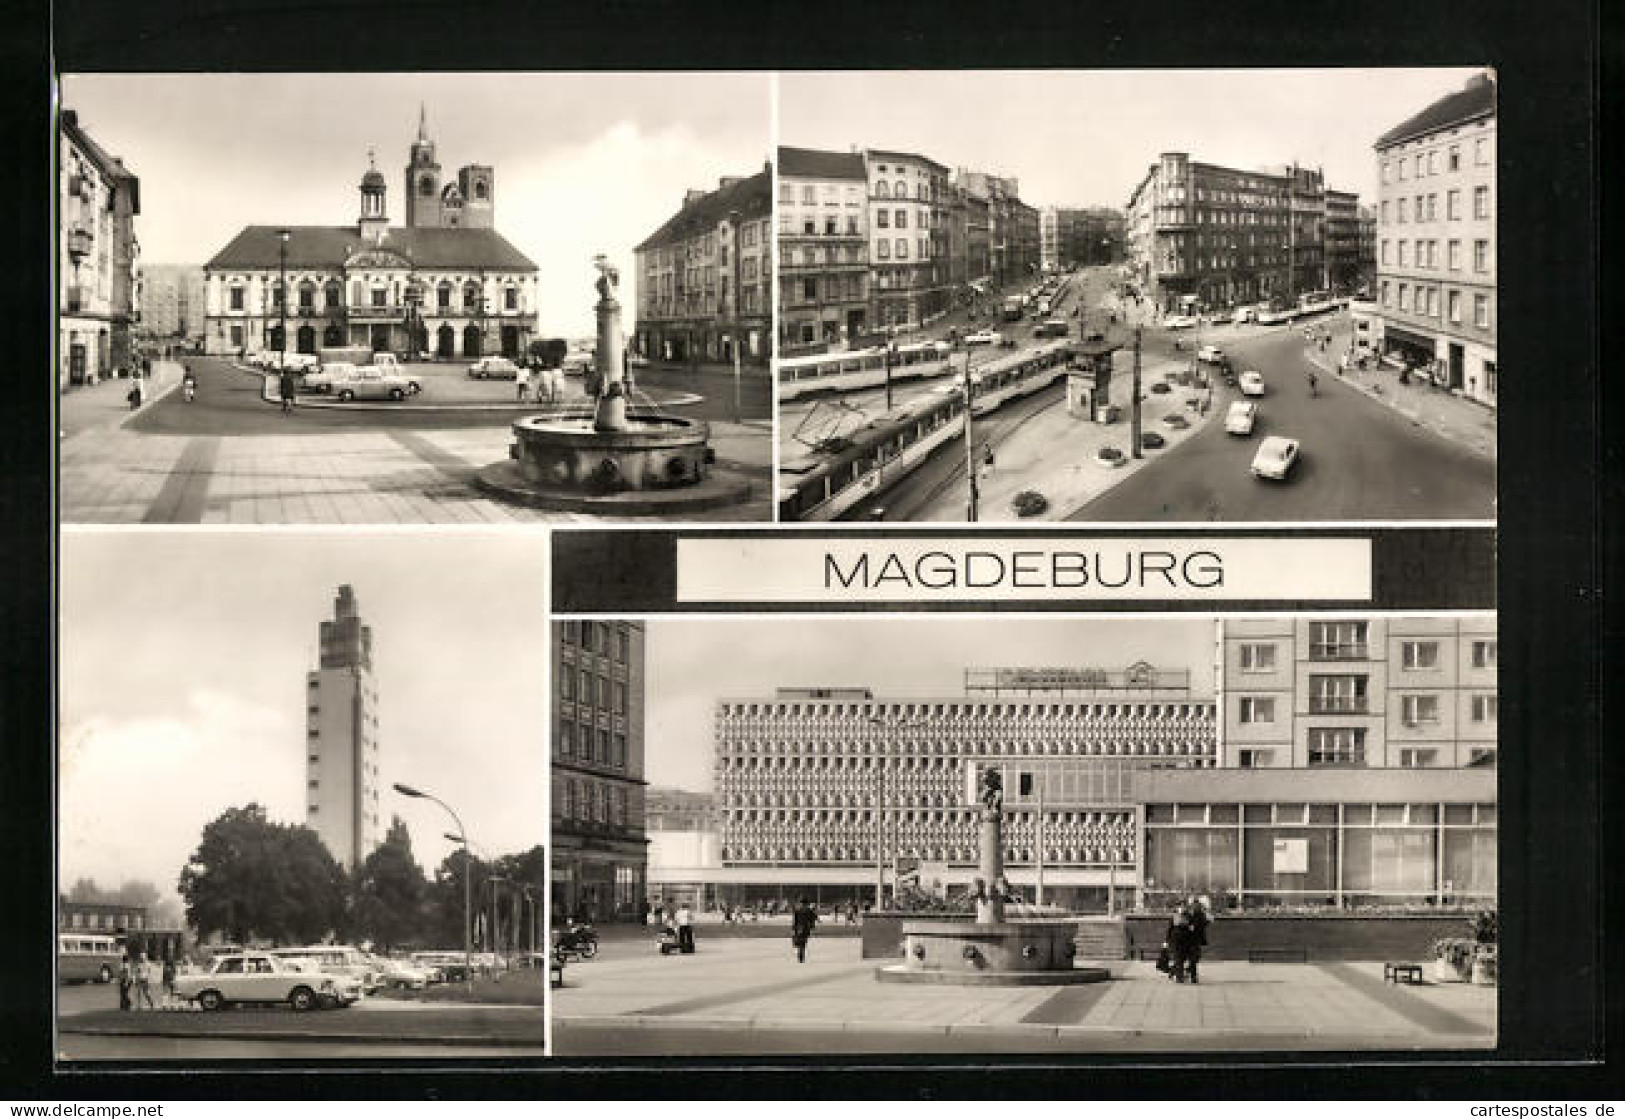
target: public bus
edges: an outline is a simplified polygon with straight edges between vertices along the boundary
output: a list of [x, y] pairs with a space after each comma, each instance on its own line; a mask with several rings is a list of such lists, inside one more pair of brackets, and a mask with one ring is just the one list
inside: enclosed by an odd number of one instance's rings
[[[810, 355], [779, 360], [776, 365], [779, 400], [792, 400], [818, 392], [846, 392], [881, 386], [887, 379], [886, 363], [887, 346], [875, 346], [834, 354]], [[949, 371], [950, 346], [941, 340], [900, 344], [892, 355], [891, 381], [941, 376]]]
[[[905, 475], [938, 448], [960, 436], [964, 429], [964, 393], [944, 384], [943, 391], [912, 401], [898, 412], [842, 436], [837, 448], [781, 461], [778, 500], [780, 521], [827, 521], [841, 518], [863, 499], [883, 491]], [[1042, 389], [1064, 376], [1075, 352], [1069, 342], [1053, 342], [1016, 355], [994, 359], [970, 371], [974, 393], [972, 415], [985, 416], [1006, 404]]]
[[123, 954], [123, 946], [118, 938], [110, 934], [58, 933], [58, 983], [111, 982], [117, 974]]

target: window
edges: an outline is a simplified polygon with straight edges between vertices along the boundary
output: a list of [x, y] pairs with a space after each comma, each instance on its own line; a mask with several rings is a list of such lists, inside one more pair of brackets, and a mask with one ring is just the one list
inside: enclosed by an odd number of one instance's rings
[[1401, 158], [1396, 161], [1397, 181], [1404, 181], [1406, 177], [1406, 164], [1404, 159]]
[[1432, 765], [1437, 755], [1437, 750], [1429, 748], [1402, 748], [1398, 755], [1398, 765], [1403, 768], [1425, 768]]
[[1401, 656], [1403, 667], [1407, 669], [1435, 669], [1439, 667], [1438, 661], [1439, 645], [1437, 641], [1403, 641], [1401, 645]]
[[1367, 655], [1367, 623], [1362, 621], [1318, 621], [1310, 623], [1310, 660], [1366, 659]]
[[1460, 291], [1450, 290], [1448, 294], [1448, 318], [1453, 323], [1461, 323], [1461, 295]]
[[1488, 272], [1489, 267], [1489, 242], [1485, 240], [1474, 240], [1474, 271], [1480, 273]]
[[505, 289], [504, 296], [504, 304], [505, 310], [510, 312], [517, 311], [519, 307], [518, 298], [518, 290], [511, 286]]
[[1243, 768], [1261, 768], [1269, 766], [1273, 751], [1258, 749], [1243, 749], [1238, 752], [1238, 767]]
[[1487, 296], [1480, 294], [1474, 296], [1474, 323], [1477, 327], [1486, 329], [1490, 326]]
[[1459, 220], [1461, 216], [1461, 191], [1457, 189], [1452, 189], [1447, 192], [1446, 199], [1447, 220]]
[[239, 286], [233, 286], [229, 291], [230, 309], [234, 311], [240, 311], [244, 309], [244, 289]]
[[1459, 271], [1461, 266], [1461, 244], [1459, 240], [1452, 239], [1448, 242], [1447, 251], [1447, 263], [1450, 271]]
[[1439, 723], [1439, 697], [1435, 695], [1420, 695], [1413, 694], [1401, 696], [1401, 721], [1407, 726], [1434, 725]]
[[1245, 643], [1240, 646], [1240, 667], [1242, 671], [1255, 672], [1273, 671], [1276, 666], [1276, 646], [1272, 643]]
[[900, 229], [904, 229], [908, 227], [908, 212], [899, 208], [895, 213], [895, 228]]
[[1426, 198], [1426, 217], [1429, 222], [1437, 220], [1437, 193], [1429, 193]]
[[1334, 714], [1365, 713], [1368, 709], [1367, 693], [1368, 677], [1362, 674], [1334, 675], [1312, 674], [1309, 680], [1309, 709], [1311, 714]]
[[899, 237], [896, 241], [896, 258], [900, 260], [908, 258], [908, 239]]
[[1397, 308], [1402, 311], [1409, 310], [1409, 292], [1408, 285], [1404, 283], [1398, 284], [1397, 303]]
[[1447, 165], [1449, 171], [1454, 172], [1460, 170], [1460, 151], [1459, 146], [1452, 145], [1448, 150], [1448, 160]]
[[1480, 138], [1475, 141], [1475, 164], [1480, 165], [1484, 165], [1489, 162], [1488, 155], [1488, 142], [1485, 138]]
[[1380, 243], [1380, 260], [1381, 264], [1387, 266], [1390, 262], [1390, 244], [1387, 239], [1383, 239]]
[[1474, 206], [1474, 218], [1482, 220], [1490, 218], [1490, 194], [1487, 185], [1474, 188], [1473, 198]]
[[1244, 696], [1239, 699], [1238, 721], [1243, 724], [1264, 723], [1274, 723], [1274, 697], [1248, 697]]
[[1474, 640], [1471, 647], [1471, 663], [1473, 668], [1493, 668], [1497, 666], [1498, 660], [1498, 640]]
[[1365, 728], [1351, 727], [1312, 728], [1308, 731], [1309, 765], [1315, 766], [1363, 765], [1365, 761]]
[[877, 228], [890, 228], [890, 211], [883, 209], [876, 209], [875, 214]]
[[1478, 694], [1471, 697], [1471, 720], [1476, 723], [1494, 722], [1498, 720], [1498, 696], [1493, 694]]
[[1406, 267], [1408, 263], [1408, 242], [1402, 239], [1398, 241], [1397, 250], [1397, 262], [1399, 267]]
[[[877, 259], [886, 260], [890, 258], [890, 240], [885, 238], [879, 238], [875, 243]], [[884, 276], [881, 281], [884, 282]]]

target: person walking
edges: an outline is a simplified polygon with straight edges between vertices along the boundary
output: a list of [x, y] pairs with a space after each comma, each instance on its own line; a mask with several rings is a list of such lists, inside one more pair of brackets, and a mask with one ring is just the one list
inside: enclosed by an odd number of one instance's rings
[[131, 386], [127, 394], [127, 399], [131, 411], [138, 410], [142, 402], [142, 385], [138, 370], [133, 370], [130, 374]]
[[527, 398], [527, 392], [530, 380], [530, 369], [528, 363], [520, 366], [516, 375], [516, 399], [518, 403], [524, 403]]
[[693, 928], [693, 915], [690, 907], [685, 900], [679, 905], [676, 915], [679, 949], [684, 954], [691, 954], [695, 952], [695, 942]]
[[284, 415], [290, 414], [293, 406], [296, 389], [296, 382], [293, 372], [285, 368], [281, 373], [279, 381], [279, 392], [281, 400], [281, 408]]
[[804, 896], [799, 899], [792, 916], [792, 926], [791, 939], [796, 951], [798, 962], [805, 962], [807, 946], [814, 928], [818, 921], [818, 915]]
[[148, 1009], [157, 1009], [151, 990], [152, 967], [144, 952], [137, 955], [134, 971], [134, 992], [132, 998], [132, 1009], [139, 1009], [144, 1000]]
[[1186, 914], [1189, 931], [1189, 942], [1186, 954], [1186, 976], [1193, 985], [1199, 982], [1198, 970], [1203, 948], [1208, 944], [1207, 931], [1210, 921], [1205, 898], [1192, 897], [1187, 901]]
[[196, 378], [189, 364], [185, 364], [182, 382], [183, 399], [187, 403], [191, 403], [195, 398], [197, 386]]
[[175, 987], [177, 972], [176, 962], [172, 954], [165, 957], [162, 969], [162, 981], [165, 1005], [173, 1005], [177, 999]]
[[126, 954], [121, 957], [117, 979], [119, 994], [119, 1008], [122, 1012], [131, 1010], [131, 992], [133, 981], [133, 974], [130, 957]]

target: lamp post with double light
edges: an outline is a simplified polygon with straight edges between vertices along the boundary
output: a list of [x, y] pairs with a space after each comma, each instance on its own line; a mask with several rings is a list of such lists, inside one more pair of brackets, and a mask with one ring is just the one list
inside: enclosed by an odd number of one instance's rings
[[464, 875], [464, 897], [463, 934], [465, 962], [465, 981], [472, 992], [472, 960], [471, 927], [472, 906], [471, 895], [472, 857], [467, 830], [455, 811], [445, 802], [434, 795], [402, 783], [396, 783], [392, 786], [396, 792], [409, 798], [430, 800], [441, 807], [451, 816], [457, 827], [457, 838], [461, 841], [465, 858]]

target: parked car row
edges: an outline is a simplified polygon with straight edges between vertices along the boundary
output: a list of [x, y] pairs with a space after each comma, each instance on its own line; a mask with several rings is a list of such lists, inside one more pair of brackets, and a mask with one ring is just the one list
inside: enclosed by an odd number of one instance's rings
[[452, 970], [419, 957], [457, 957], [456, 977], [463, 978], [462, 953], [415, 953], [410, 958], [378, 955], [342, 944], [256, 950], [217, 951], [205, 970], [179, 974], [174, 984], [177, 995], [211, 1012], [235, 1005], [285, 1004], [295, 1011], [352, 1006], [363, 998], [385, 988], [420, 991], [451, 978]]

